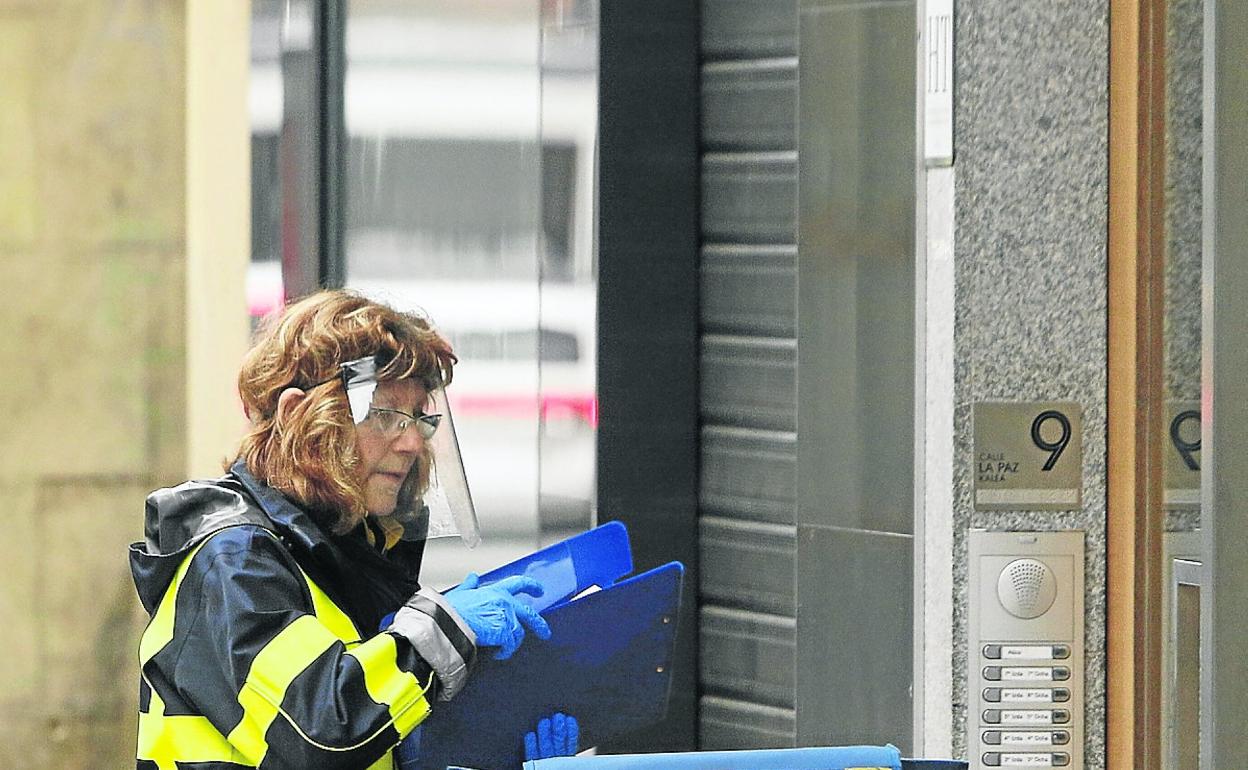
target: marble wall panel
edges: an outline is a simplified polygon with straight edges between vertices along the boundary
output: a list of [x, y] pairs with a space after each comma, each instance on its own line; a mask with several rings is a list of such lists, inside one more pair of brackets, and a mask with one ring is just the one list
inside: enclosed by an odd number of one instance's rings
[[[1105, 659], [1104, 654], [1105, 580], [1106, 366], [1107, 248], [1108, 4], [1103, 0], [1085, 3], [1017, 3], [1006, 0], [984, 0], [956, 5], [956, 252], [954, 528], [954, 749], [960, 755], [966, 751], [966, 531], [978, 527], [1002, 530], [1084, 529], [1086, 535], [1086, 768], [1104, 768]], [[1079, 510], [1060, 512], [1015, 511], [977, 513], [972, 510], [971, 409], [979, 400], [1030, 401], [1073, 400], [1083, 407], [1083, 504]]]

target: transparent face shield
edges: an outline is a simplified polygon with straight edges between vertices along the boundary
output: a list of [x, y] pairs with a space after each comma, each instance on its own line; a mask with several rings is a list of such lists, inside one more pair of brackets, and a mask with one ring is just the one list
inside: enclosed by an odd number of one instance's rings
[[[449, 403], [442, 387], [429, 392], [429, 407], [433, 410], [426, 415], [417, 415], [416, 425], [401, 423], [403, 430], [420, 430], [432, 459], [428, 485], [423, 495], [416, 494], [420, 471], [419, 462], [414, 466], [402, 487], [393, 518], [404, 527], [403, 539], [410, 540], [458, 536], [471, 548], [480, 543], [481, 535], [460, 452]], [[377, 387], [375, 358], [371, 356], [340, 364], [341, 373], [350, 406], [353, 421], [357, 426], [366, 420], [373, 409], [373, 397]]]

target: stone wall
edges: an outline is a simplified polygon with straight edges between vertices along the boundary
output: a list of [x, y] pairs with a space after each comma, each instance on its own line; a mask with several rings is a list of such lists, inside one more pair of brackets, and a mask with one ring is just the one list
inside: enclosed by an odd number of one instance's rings
[[97, 768], [133, 766], [137, 640], [144, 621], [128, 572], [125, 545], [141, 536], [142, 498], [153, 487], [177, 480], [185, 471], [185, 102], [184, 2], [0, 0], [0, 264], [3, 300], [0, 304], [0, 411], [0, 496], [8, 502], [0, 548], [0, 622], [8, 648], [0, 660], [0, 766], [8, 768]]
[[[1105, 742], [1106, 389], [1107, 385], [1108, 2], [1061, 3], [976, 0], [956, 4], [956, 168], [954, 492], [953, 743], [959, 756], [966, 748], [967, 531], [973, 527], [1000, 530], [1083, 530], [1086, 536], [1085, 595], [1085, 767], [1104, 768]], [[1080, 510], [1057, 512], [1026, 511], [973, 512], [971, 408], [979, 401], [1076, 401], [1082, 406], [1083, 492]]]

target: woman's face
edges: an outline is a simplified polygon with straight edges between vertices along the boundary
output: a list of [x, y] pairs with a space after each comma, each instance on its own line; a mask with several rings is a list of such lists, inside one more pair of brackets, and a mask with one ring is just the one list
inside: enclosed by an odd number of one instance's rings
[[[409, 425], [399, 436], [387, 435], [378, 429], [374, 420], [367, 419], [356, 425], [358, 449], [361, 462], [356, 471], [363, 490], [368, 514], [382, 516], [394, 513], [401, 486], [424, 450], [424, 442], [415, 425]], [[428, 399], [426, 390], [412, 379], [379, 382], [373, 396], [372, 407], [396, 410], [419, 417]]]

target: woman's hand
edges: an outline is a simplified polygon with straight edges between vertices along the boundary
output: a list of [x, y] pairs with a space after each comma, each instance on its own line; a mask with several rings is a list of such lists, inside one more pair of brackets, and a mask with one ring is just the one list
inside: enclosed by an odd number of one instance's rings
[[551, 634], [549, 626], [536, 610], [519, 600], [516, 595], [521, 593], [540, 597], [545, 590], [537, 580], [524, 576], [513, 576], [483, 587], [479, 587], [480, 579], [476, 573], [469, 573], [461, 584], [447, 592], [444, 597], [475, 633], [478, 646], [497, 646], [501, 648], [494, 656], [498, 660], [508, 659], [518, 649], [524, 638], [526, 628], [542, 639], [548, 639]]
[[579, 741], [579, 725], [574, 717], [557, 712], [549, 718], [544, 718], [539, 721], [536, 730], [525, 734], [525, 761], [561, 756], [571, 756], [577, 754]]

